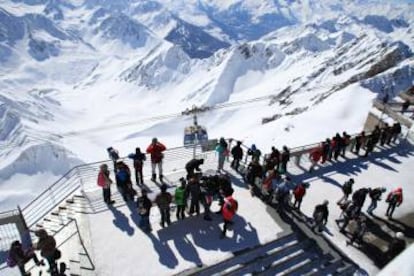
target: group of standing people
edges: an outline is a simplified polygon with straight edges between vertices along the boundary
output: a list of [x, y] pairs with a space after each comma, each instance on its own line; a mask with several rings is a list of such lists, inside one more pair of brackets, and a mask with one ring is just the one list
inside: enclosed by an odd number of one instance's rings
[[349, 150], [357, 155], [360, 155], [360, 150], [364, 148], [365, 153], [362, 157], [367, 157], [374, 149], [376, 145], [389, 145], [396, 142], [401, 132], [401, 126], [398, 122], [391, 125], [386, 124], [385, 122], [381, 128], [378, 124], [374, 129], [370, 135], [366, 134], [364, 130], [353, 139], [345, 130], [341, 136], [338, 132], [333, 138], [328, 138], [324, 141], [320, 143], [320, 145], [310, 151], [309, 156], [311, 162], [311, 166], [308, 172], [312, 172], [319, 162], [323, 164], [327, 161], [338, 160], [339, 155], [345, 158], [346, 151]]
[[[132, 174], [128, 165], [123, 161], [121, 159], [117, 150], [110, 146], [107, 150], [109, 157], [112, 161], [116, 184], [119, 191], [125, 201], [132, 200], [137, 193], [133, 187], [132, 182]], [[145, 152], [150, 155], [152, 174], [151, 180], [155, 182], [157, 177], [156, 170], [158, 166], [158, 176], [160, 181], [163, 182], [163, 162], [164, 156], [163, 152], [166, 150], [166, 146], [160, 142], [154, 137]], [[104, 202], [108, 204], [112, 204], [115, 202], [111, 198], [111, 190], [110, 188], [113, 181], [110, 176], [109, 170], [107, 164], [101, 164], [98, 176], [98, 186], [102, 187]], [[144, 183], [143, 167], [146, 160], [146, 154], [142, 152], [138, 146], [133, 153], [129, 154], [128, 157], [133, 160], [135, 180], [138, 187], [142, 186]]]

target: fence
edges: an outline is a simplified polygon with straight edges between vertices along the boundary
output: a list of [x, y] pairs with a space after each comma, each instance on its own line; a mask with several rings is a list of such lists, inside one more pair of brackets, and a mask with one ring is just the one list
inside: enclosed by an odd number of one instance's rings
[[[111, 160], [106, 160], [97, 162], [85, 164], [74, 167], [23, 208], [21, 212], [26, 222], [29, 229], [34, 227], [37, 223], [69, 197], [71, 195], [78, 191], [86, 192], [92, 190], [100, 189], [96, 184], [96, 178], [101, 164], [107, 164], [111, 171], [113, 177], [113, 164]], [[165, 153], [165, 157], [163, 161], [163, 170], [165, 174], [170, 174], [175, 172], [184, 174], [185, 164], [194, 157], [199, 158], [204, 158], [206, 163], [217, 162], [217, 159], [215, 151], [204, 152], [200, 146], [190, 146], [188, 147], [179, 147], [168, 149]], [[289, 149], [292, 157], [289, 166], [299, 165], [301, 161], [309, 161], [309, 152], [314, 148], [319, 146], [320, 142]], [[20, 237], [18, 231], [14, 228], [0, 228], [0, 233], [1, 237]], [[151, 169], [150, 162], [146, 162], [144, 168], [144, 176], [151, 175]], [[347, 146], [347, 151], [352, 150], [357, 133], [351, 136], [351, 143]], [[245, 157], [241, 163], [246, 166], [248, 165], [247, 147], [242, 145], [245, 153]], [[131, 159], [125, 157], [121, 158], [130, 168], [134, 167]], [[0, 213], [0, 218], [11, 214], [19, 210], [13, 210]], [[229, 148], [231, 148], [236, 140], [228, 138]], [[1, 246], [0, 251], [8, 250], [9, 242], [6, 249], [3, 247], [3, 243], [0, 243]], [[151, 157], [147, 155], [147, 161]], [[262, 160], [264, 159], [264, 155], [262, 155]]]

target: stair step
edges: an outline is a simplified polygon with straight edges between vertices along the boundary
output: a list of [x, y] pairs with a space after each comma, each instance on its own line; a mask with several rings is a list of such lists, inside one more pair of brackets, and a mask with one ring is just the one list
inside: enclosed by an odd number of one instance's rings
[[269, 276], [273, 276], [282, 272], [287, 269], [288, 269], [293, 266], [297, 265], [303, 262], [311, 256], [312, 254], [305, 251], [306, 250], [300, 249], [302, 250], [296, 251], [294, 252], [286, 256], [286, 255], [281, 259], [276, 262], [273, 262], [271, 266], [267, 268], [266, 269], [263, 273], [258, 274], [258, 275]]
[[261, 257], [245, 266], [242, 267], [229, 273], [228, 275], [243, 275], [254, 272], [262, 272], [267, 268], [272, 266], [275, 262], [283, 260], [287, 256], [295, 253], [299, 253], [304, 252], [303, 247], [310, 243], [306, 240], [302, 242], [292, 243], [285, 247], [281, 249]]
[[319, 255], [314, 255], [309, 258], [306, 262], [302, 262], [300, 266], [294, 266], [287, 271], [283, 271], [283, 275], [298, 276], [305, 275], [309, 273], [314, 270], [317, 271], [319, 268], [322, 260]]
[[346, 276], [350, 276], [354, 275], [355, 270], [356, 270], [354, 266], [354, 265], [349, 264], [347, 263], [344, 267], [340, 267], [337, 271], [338, 274], [336, 275]]
[[325, 275], [334, 275], [336, 273], [337, 269], [344, 265], [343, 261], [340, 259], [338, 259], [334, 261], [328, 264], [328, 265], [321, 269], [321, 273], [323, 273]]
[[228, 273], [234, 270], [239, 269], [244, 263], [244, 265], [255, 261], [256, 259], [267, 255], [269, 251], [274, 251], [274, 250], [283, 248], [284, 245], [297, 239], [297, 237], [295, 234], [291, 234], [282, 237], [278, 239], [267, 243], [263, 245], [261, 245], [251, 248], [244, 249], [233, 253], [235, 257], [232, 257], [217, 264], [206, 268], [198, 272], [197, 275], [204, 276], [211, 275], [215, 273], [226, 271]]

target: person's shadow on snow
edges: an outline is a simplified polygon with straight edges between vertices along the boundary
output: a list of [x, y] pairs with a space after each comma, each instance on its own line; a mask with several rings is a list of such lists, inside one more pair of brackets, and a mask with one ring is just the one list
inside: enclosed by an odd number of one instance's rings
[[129, 201], [128, 203], [127, 201], [127, 206], [129, 209], [131, 213], [130, 212], [130, 217], [131, 219], [138, 228], [139, 228], [140, 218], [136, 205], [136, 202], [134, 201]]
[[159, 256], [159, 262], [165, 266], [169, 268], [174, 268], [178, 265], [178, 261], [173, 252], [167, 243], [168, 242], [157, 238], [153, 233], [148, 233], [147, 235], [151, 240], [155, 249]]
[[110, 205], [108, 209], [114, 214], [113, 224], [122, 231], [127, 233], [130, 237], [131, 236], [134, 234], [134, 228], [130, 226], [129, 221], [129, 219], [121, 212], [114, 207]]
[[[161, 241], [165, 241], [173, 240], [177, 249], [184, 259], [191, 261], [198, 265], [201, 261], [197, 251], [197, 246], [207, 250], [219, 250], [225, 252], [232, 252], [236, 251], [259, 244], [259, 241], [256, 229], [251, 224], [246, 222], [244, 218], [236, 214], [233, 219], [233, 224], [229, 228], [224, 239], [220, 239], [223, 222], [221, 215], [212, 214], [213, 221], [207, 221], [203, 220], [202, 216], [192, 217], [186, 219], [175, 223], [168, 227], [159, 231], [158, 234]], [[189, 237], [194, 241], [192, 243]]]

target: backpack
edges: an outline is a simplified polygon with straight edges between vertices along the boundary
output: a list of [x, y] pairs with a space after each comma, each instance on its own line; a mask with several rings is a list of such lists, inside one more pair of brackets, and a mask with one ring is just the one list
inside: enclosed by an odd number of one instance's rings
[[10, 255], [10, 253], [9, 253], [6, 260], [7, 266], [11, 268], [15, 267], [17, 264], [17, 263]]
[[129, 173], [125, 170], [122, 170], [118, 171], [117, 175], [119, 180], [123, 182], [127, 181], [129, 177], [128, 174]]

